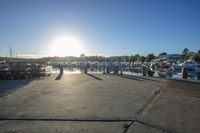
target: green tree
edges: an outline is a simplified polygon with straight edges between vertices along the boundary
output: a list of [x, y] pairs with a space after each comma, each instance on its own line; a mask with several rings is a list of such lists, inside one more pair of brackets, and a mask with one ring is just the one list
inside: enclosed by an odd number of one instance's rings
[[198, 63], [200, 63], [200, 53], [196, 53], [193, 58], [195, 62], [196, 61]]
[[147, 59], [146, 57], [147, 61], [148, 62], [149, 62], [153, 60], [154, 58], [155, 60], [155, 56], [152, 52], [152, 54], [148, 54]]
[[131, 62], [135, 62], [136, 61], [136, 57], [133, 55], [132, 54], [129, 58], [130, 63]]
[[197, 54], [200, 54], [200, 48], [197, 52]]
[[167, 52], [163, 52], [159, 54], [159, 57], [163, 55], [167, 55]]
[[189, 53], [189, 49], [188, 48], [184, 48], [182, 52], [184, 54], [188, 54]]
[[141, 55], [137, 54], [135, 56], [136, 61], [140, 60], [140, 56]]
[[146, 57], [144, 56], [140, 56], [140, 60], [143, 64], [146, 59]]
[[191, 56], [190, 52], [189, 54], [189, 49], [188, 48], [184, 48], [182, 52], [182, 57], [185, 59], [189, 59]]

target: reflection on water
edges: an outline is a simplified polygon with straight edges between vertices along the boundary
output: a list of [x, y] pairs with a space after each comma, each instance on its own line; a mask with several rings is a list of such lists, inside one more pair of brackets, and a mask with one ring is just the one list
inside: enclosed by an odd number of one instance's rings
[[127, 75], [136, 76], [142, 76], [142, 73], [139, 73], [127, 71], [123, 71], [123, 74]]
[[[135, 72], [127, 71], [123, 71], [123, 74], [133, 76], [143, 76], [141, 72]], [[173, 73], [172, 76], [166, 76], [165, 78], [179, 79], [182, 79], [182, 74], [180, 73]], [[159, 71], [155, 71], [154, 75], [152, 76], [155, 77], [159, 77], [158, 72]], [[193, 76], [194, 77], [188, 77], [188, 79], [197, 80], [197, 77]]]
[[[132, 69], [132, 68], [130, 69], [123, 69], [122, 72], [123, 74], [133, 76], [143, 76], [141, 68], [136, 68]], [[64, 67], [64, 74], [79, 74], [84, 72], [84, 69], [78, 68], [68, 67]], [[95, 68], [90, 68], [88, 69], [88, 73], [95, 74], [102, 74], [103, 72], [103, 68], [101, 67], [97, 67]], [[182, 79], [182, 77], [181, 73], [174, 73], [170, 76], [166, 76], [166, 78]], [[60, 68], [52, 68], [52, 73], [58, 73], [56, 74], [60, 73]], [[158, 72], [159, 71], [155, 71], [153, 75], [153, 77], [159, 77]], [[198, 79], [195, 77], [188, 77], [188, 79]], [[113, 69], [110, 73], [112, 74], [113, 73]], [[119, 72], [120, 74], [120, 71]], [[148, 74], [147, 75], [148, 77]]]
[[[64, 67], [64, 74], [79, 74], [84, 72], [84, 69], [82, 68], [78, 68], [68, 67]], [[97, 74], [102, 74], [103, 73], [103, 69], [99, 67], [100, 68], [92, 68], [88, 69], [88, 73]], [[52, 73], [56, 73], [56, 74], [60, 73], [60, 68], [52, 68]]]
[[[81, 70], [80, 69], [72, 68], [64, 68], [64, 74], [77, 74], [81, 73]], [[52, 71], [52, 73], [60, 73], [60, 68], [53, 68]]]

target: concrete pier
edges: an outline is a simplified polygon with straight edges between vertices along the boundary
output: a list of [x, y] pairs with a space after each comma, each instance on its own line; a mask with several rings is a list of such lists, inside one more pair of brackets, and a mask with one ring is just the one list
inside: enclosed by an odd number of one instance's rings
[[122, 75], [119, 76], [107, 74], [74, 74], [70, 75], [64, 74], [60, 80], [54, 80], [58, 75], [53, 75], [49, 77], [29, 80], [24, 80], [0, 81], [0, 133], [15, 132], [45, 132], [52, 133], [56, 132], [85, 133], [141, 133], [200, 133], [200, 83], [196, 82], [180, 81], [157, 78], [145, 77], [133, 77]]

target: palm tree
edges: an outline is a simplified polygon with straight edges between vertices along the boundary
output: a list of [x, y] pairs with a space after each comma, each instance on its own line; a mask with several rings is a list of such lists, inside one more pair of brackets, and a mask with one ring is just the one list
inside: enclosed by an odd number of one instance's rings
[[189, 49], [188, 48], [184, 48], [182, 53], [185, 54], [189, 53]]

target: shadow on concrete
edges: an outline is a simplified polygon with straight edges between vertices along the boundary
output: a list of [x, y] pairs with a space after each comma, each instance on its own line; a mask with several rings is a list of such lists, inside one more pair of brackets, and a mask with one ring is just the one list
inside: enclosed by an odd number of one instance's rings
[[147, 77], [138, 76], [128, 75], [119, 75], [119, 76], [130, 79], [141, 81], [150, 80], [150, 81], [159, 82], [159, 81], [152, 79], [151, 79]]
[[25, 80], [8, 80], [0, 81], [0, 98], [5, 96], [11, 93], [12, 93], [26, 85], [28, 85], [31, 81], [32, 83], [33, 79], [29, 79]]
[[150, 79], [154, 77], [147, 78], [149, 77], [141, 77], [143, 76], [139, 77], [139, 75], [137, 78], [145, 80], [151, 80], [149, 81], [159, 82], [159, 81], [152, 79]]
[[87, 73], [86, 75], [87, 75], [97, 80], [102, 81], [102, 79], [91, 74]]
[[135, 80], [143, 82], [144, 81], [136, 77], [127, 75], [118, 75], [121, 77], [129, 79]]
[[54, 79], [56, 80], [60, 80], [62, 78], [63, 74], [64, 73], [59, 73], [59, 75]]

